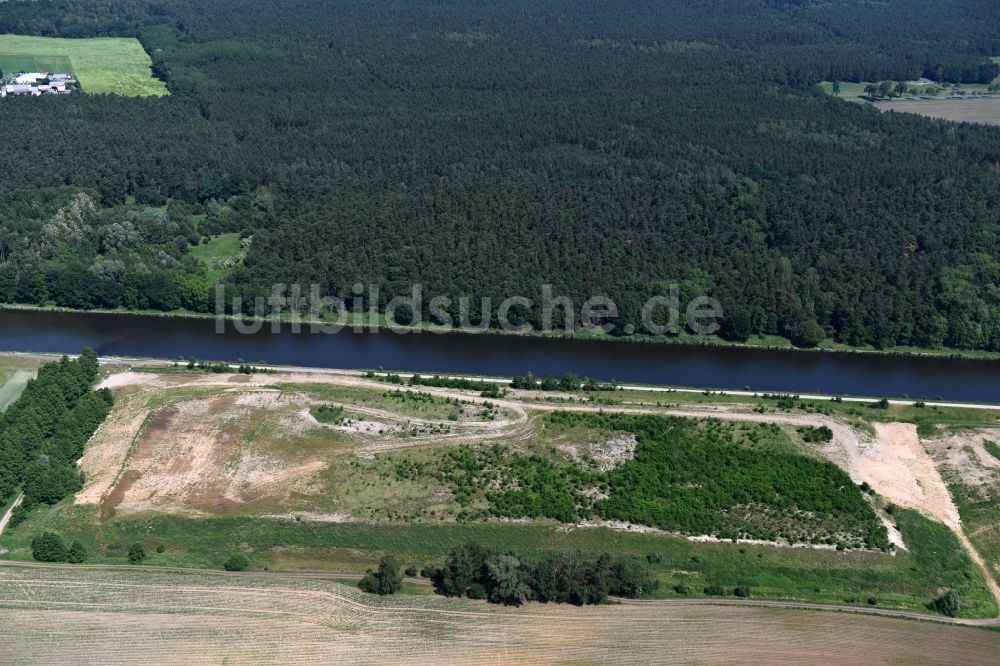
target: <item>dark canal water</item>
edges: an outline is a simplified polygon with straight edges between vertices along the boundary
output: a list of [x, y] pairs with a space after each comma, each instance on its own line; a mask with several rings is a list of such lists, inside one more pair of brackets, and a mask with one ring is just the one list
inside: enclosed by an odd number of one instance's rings
[[225, 334], [218, 334], [213, 320], [148, 317], [144, 316], [24, 311], [0, 311], [0, 350], [73, 353], [88, 345], [102, 355], [114, 355], [258, 362], [332, 368], [369, 368], [492, 375], [574, 373], [599, 379], [723, 389], [749, 388], [761, 391], [921, 397], [961, 401], [1000, 402], [1000, 361], [979, 361], [942, 358], [823, 353], [635, 343], [615, 343], [506, 336], [420, 333], [400, 335], [388, 331], [356, 333], [346, 330], [334, 335], [283, 332], [271, 333], [269, 325], [254, 335], [238, 334], [227, 321]]

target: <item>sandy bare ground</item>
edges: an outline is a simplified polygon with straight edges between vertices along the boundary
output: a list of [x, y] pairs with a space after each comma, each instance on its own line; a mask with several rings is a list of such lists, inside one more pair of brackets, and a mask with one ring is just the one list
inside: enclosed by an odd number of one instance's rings
[[132, 403], [116, 411], [116, 415], [95, 435], [80, 464], [89, 482], [75, 500], [80, 504], [101, 503], [103, 517], [115, 512], [134, 513], [149, 510], [194, 514], [239, 508], [254, 501], [279, 504], [292, 493], [303, 489], [311, 475], [326, 467], [327, 462], [297, 456], [294, 452], [278, 457], [242, 439], [240, 429], [256, 413], [270, 414], [297, 408], [306, 398], [259, 389], [246, 391], [225, 392], [207, 397], [184, 400], [150, 411], [143, 401], [144, 393], [130, 394], [124, 399]]
[[[517, 437], [528, 427], [528, 414], [522, 406], [510, 401], [492, 401], [499, 408], [493, 420], [479, 420], [470, 412], [458, 422], [420, 418], [387, 410], [323, 400], [347, 408], [355, 417], [346, 425], [321, 425], [311, 415], [308, 407], [319, 402], [303, 393], [282, 393], [269, 387], [284, 383], [319, 383], [384, 390], [386, 385], [351, 376], [311, 375], [216, 375], [158, 374], [126, 371], [110, 375], [101, 384], [119, 395], [117, 406], [89, 443], [80, 464], [88, 482], [75, 499], [78, 504], [101, 504], [104, 518], [116, 513], [135, 513], [152, 510], [193, 515], [223, 511], [275, 510], [294, 493], [311, 493], [316, 476], [338, 458], [334, 447], [311, 449], [298, 456], [290, 438], [323, 429], [339, 430], [354, 441], [350, 452], [366, 459], [380, 452], [432, 443], [453, 444]], [[246, 437], [247, 424], [257, 420], [272, 431], [264, 437], [283, 445], [280, 452], [257, 446]], [[151, 407], [157, 397], [161, 403], [165, 389], [208, 388], [206, 396], [175, 401], [165, 406]], [[484, 400], [460, 392], [420, 387], [420, 391], [463, 400], [481, 413]], [[435, 430], [418, 436], [401, 436], [401, 431], [415, 428]]]
[[953, 432], [925, 441], [925, 445], [932, 455], [935, 461], [949, 479], [952, 478], [966, 485], [980, 487], [989, 486], [1000, 482], [1000, 461], [987, 451], [984, 442], [987, 440], [1000, 443], [1000, 430], [996, 429], [978, 431], [965, 431]]
[[711, 606], [700, 604], [634, 604], [584, 608], [533, 604], [514, 610], [483, 603], [427, 597], [375, 598], [343, 585], [319, 580], [68, 569], [0, 568], [0, 622], [4, 628], [0, 659], [8, 663], [160, 663], [169, 664], [280, 663], [284, 664], [365, 663], [503, 664], [514, 663], [847, 663], [992, 663], [1000, 648], [1000, 634], [973, 628], [866, 615], [764, 607]]
[[866, 481], [890, 502], [905, 507], [917, 509], [936, 518], [956, 531], [961, 531], [961, 522], [958, 511], [939, 472], [930, 456], [924, 449], [919, 439], [914, 425], [899, 423], [875, 423], [874, 427], [877, 435], [874, 442], [864, 442], [859, 438], [842, 445], [843, 461], [838, 460], [855, 478]]

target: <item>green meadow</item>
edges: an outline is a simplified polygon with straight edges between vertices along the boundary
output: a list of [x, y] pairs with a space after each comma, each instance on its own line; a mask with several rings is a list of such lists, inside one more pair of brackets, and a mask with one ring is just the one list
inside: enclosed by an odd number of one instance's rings
[[7, 34], [0, 36], [0, 71], [7, 75], [25, 71], [70, 71], [77, 77], [81, 91], [94, 94], [107, 93], [129, 96], [160, 96], [168, 94], [165, 83], [153, 77], [151, 70], [151, 59], [135, 38], [100, 38], [74, 39], [25, 36]]
[[238, 233], [229, 233], [212, 237], [205, 242], [190, 248], [189, 254], [208, 267], [209, 275], [213, 280], [219, 281], [232, 271], [232, 266], [227, 266], [226, 262], [238, 260], [241, 250], [241, 240]]

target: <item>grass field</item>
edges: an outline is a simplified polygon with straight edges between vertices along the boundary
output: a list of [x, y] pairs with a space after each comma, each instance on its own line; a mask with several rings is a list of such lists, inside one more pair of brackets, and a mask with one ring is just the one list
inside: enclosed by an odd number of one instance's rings
[[25, 36], [7, 34], [0, 36], [0, 69], [6, 74], [30, 69], [57, 70], [68, 67], [77, 77], [81, 90], [86, 93], [109, 93], [127, 96], [156, 96], [169, 94], [165, 84], [152, 76], [150, 57], [135, 38], [103, 38], [73, 39]]
[[[868, 82], [854, 83], [852, 82], [840, 82], [840, 91], [836, 96], [840, 98], [851, 101], [863, 101], [859, 98], [866, 97], [865, 88], [872, 83]], [[943, 92], [946, 89], [939, 86], [923, 85], [915, 84], [914, 87], [916, 87], [922, 92], [919, 94], [930, 94], [930, 89], [936, 89]], [[833, 94], [833, 82], [823, 82], [819, 84], [823, 91], [829, 94]], [[971, 91], [975, 88], [971, 86], [963, 86], [967, 90]], [[984, 89], [989, 86], [983, 86]]]
[[233, 270], [234, 265], [227, 265], [237, 260], [241, 252], [241, 240], [238, 233], [232, 233], [215, 236], [211, 238], [206, 242], [191, 247], [189, 251], [190, 255], [206, 265], [209, 271], [209, 275], [213, 281], [219, 281]]
[[43, 56], [8, 54], [0, 54], [0, 72], [7, 76], [21, 72], [42, 72], [69, 73], [73, 72], [73, 65], [67, 56], [54, 55], [50, 56]]
[[505, 663], [871, 663], [988, 663], [1000, 649], [1000, 634], [979, 629], [843, 613], [746, 607], [634, 605], [585, 607], [531, 605], [518, 609], [494, 607], [478, 602], [421, 596], [378, 598], [332, 581], [299, 579], [61, 568], [28, 568], [0, 567], [0, 623], [5, 628], [0, 657], [8, 663], [283, 663], [288, 664], [419, 663], [454, 664]]

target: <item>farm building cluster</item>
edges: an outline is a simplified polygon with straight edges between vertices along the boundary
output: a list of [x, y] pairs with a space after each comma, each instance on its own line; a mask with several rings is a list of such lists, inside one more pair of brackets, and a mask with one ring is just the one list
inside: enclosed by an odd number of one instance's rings
[[0, 98], [23, 96], [40, 96], [44, 94], [51, 94], [64, 95], [72, 92], [76, 83], [76, 79], [72, 74], [66, 73], [32, 72], [25, 72], [0, 80]]

